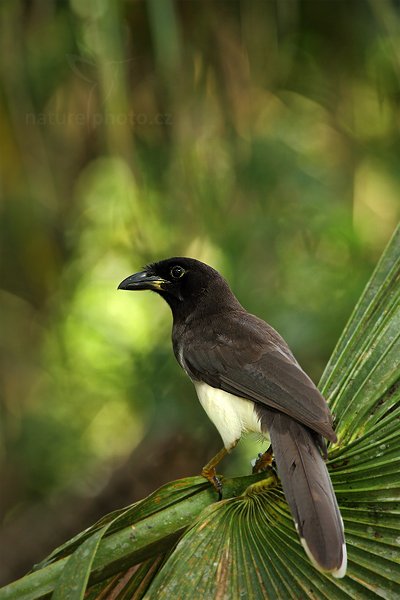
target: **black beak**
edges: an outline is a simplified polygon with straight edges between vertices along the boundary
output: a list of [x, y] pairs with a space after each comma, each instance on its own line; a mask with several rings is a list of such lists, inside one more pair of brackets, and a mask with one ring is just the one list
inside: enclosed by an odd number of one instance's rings
[[130, 276], [125, 279], [119, 284], [118, 289], [129, 290], [153, 290], [158, 291], [164, 289], [162, 285], [168, 284], [168, 282], [162, 278], [155, 275], [150, 275], [145, 271], [139, 272]]

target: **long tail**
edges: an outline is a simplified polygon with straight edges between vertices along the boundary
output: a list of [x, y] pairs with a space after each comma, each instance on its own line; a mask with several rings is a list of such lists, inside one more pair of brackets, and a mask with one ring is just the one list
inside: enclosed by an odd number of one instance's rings
[[327, 469], [312, 433], [305, 427], [283, 413], [276, 413], [269, 428], [269, 434], [282, 486], [299, 534], [301, 542], [314, 566], [323, 572], [330, 572], [335, 578], [341, 578], [346, 574], [347, 558], [342, 519]]

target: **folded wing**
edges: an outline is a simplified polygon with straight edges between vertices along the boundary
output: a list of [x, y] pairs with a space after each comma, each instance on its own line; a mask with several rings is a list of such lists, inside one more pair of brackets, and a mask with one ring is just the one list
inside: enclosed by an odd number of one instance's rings
[[[333, 442], [337, 439], [332, 426], [332, 417], [325, 400], [307, 374], [302, 370], [285, 342], [274, 329], [260, 319], [248, 313], [238, 311], [234, 317], [230, 313], [226, 319], [219, 318], [208, 323], [208, 336], [193, 329], [193, 337], [187, 341], [183, 350], [183, 359], [187, 369], [192, 377], [206, 382], [210, 385], [269, 407], [286, 414]], [[201, 343], [196, 342], [201, 338]]]

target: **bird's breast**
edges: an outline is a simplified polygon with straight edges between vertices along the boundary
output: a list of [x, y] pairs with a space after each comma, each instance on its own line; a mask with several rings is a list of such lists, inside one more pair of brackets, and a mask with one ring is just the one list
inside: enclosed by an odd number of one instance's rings
[[232, 448], [240, 438], [243, 433], [250, 432], [259, 433], [265, 436], [265, 432], [262, 432], [259, 418], [255, 410], [255, 406], [254, 402], [213, 387], [203, 382], [193, 381], [199, 400], [208, 416], [218, 430], [222, 438], [224, 445], [228, 450]]

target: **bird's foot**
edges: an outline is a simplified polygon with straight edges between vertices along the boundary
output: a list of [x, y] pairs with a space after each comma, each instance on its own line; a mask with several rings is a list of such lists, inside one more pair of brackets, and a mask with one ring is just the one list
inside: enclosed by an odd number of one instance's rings
[[220, 477], [217, 476], [216, 471], [216, 467], [219, 463], [226, 455], [228, 451], [226, 448], [222, 448], [203, 468], [201, 473], [214, 487], [218, 494], [218, 500], [222, 500], [222, 483]]
[[210, 482], [218, 494], [218, 500], [222, 500], [222, 481], [221, 477], [217, 475], [214, 467], [210, 468], [203, 467], [201, 475]]
[[259, 473], [267, 470], [271, 466], [273, 461], [273, 457], [272, 446], [270, 446], [266, 452], [260, 453], [254, 463], [252, 470], [253, 474]]

